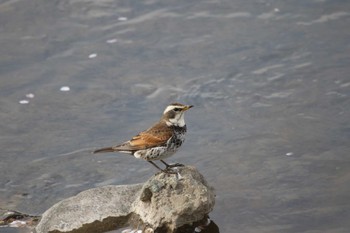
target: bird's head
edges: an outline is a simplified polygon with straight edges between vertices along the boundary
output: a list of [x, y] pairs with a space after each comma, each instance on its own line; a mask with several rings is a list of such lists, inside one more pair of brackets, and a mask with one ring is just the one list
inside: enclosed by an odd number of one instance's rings
[[192, 105], [185, 105], [178, 103], [173, 103], [166, 107], [166, 108], [163, 113], [162, 119], [165, 120], [166, 124], [169, 126], [177, 126], [181, 127], [185, 126], [184, 113], [184, 112], [193, 107]]

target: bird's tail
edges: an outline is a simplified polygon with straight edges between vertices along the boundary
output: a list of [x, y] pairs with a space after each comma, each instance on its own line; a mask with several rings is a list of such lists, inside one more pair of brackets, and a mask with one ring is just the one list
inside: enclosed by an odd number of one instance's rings
[[113, 147], [107, 147], [105, 148], [98, 149], [92, 152], [93, 154], [98, 153], [114, 152], [117, 150], [113, 149]]

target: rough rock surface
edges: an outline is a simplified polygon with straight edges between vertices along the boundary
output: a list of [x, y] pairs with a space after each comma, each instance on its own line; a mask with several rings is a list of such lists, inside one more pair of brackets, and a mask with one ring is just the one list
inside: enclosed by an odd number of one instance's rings
[[44, 213], [41, 220], [36, 228], [36, 233], [59, 232], [72, 232], [76, 233], [81, 232], [87, 233], [92, 232], [96, 233], [108, 231], [127, 226], [139, 227], [139, 229], [147, 228], [152, 229], [156, 232], [174, 232], [180, 227], [201, 220], [213, 209], [215, 202], [215, 197], [213, 189], [207, 183], [199, 172], [193, 167], [187, 166], [177, 168], [178, 174], [169, 174], [159, 173], [153, 176], [144, 184], [99, 187], [82, 192], [75, 196], [61, 201], [53, 206]]
[[119, 225], [124, 227], [127, 217], [131, 212], [131, 206], [140, 190], [142, 188], [142, 184], [135, 185], [107, 186], [92, 189], [82, 192], [77, 195], [61, 201], [53, 206], [44, 213], [41, 220], [36, 228], [37, 233], [58, 232], [103, 232], [115, 228]]

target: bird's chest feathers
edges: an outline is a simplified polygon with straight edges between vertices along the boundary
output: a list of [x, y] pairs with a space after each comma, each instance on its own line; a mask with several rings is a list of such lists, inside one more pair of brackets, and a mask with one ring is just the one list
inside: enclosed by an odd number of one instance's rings
[[180, 127], [173, 126], [174, 129], [174, 133], [172, 137], [167, 141], [167, 147], [169, 148], [176, 149], [180, 147], [184, 141], [185, 140], [186, 126]]

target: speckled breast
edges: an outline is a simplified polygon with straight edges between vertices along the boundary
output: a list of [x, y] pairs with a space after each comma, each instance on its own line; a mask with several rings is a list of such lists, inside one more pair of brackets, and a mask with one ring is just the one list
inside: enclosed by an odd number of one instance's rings
[[186, 128], [186, 126], [182, 127], [174, 127], [174, 133], [173, 137], [170, 138], [167, 143], [167, 147], [169, 152], [172, 153], [176, 152], [179, 147], [181, 147], [181, 146], [185, 140]]
[[141, 151], [137, 152], [143, 155], [139, 156], [147, 160], [157, 160], [164, 159], [173, 155], [183, 143], [185, 139], [186, 127], [174, 127], [174, 134], [167, 142], [164, 146], [162, 146], [156, 147]]

